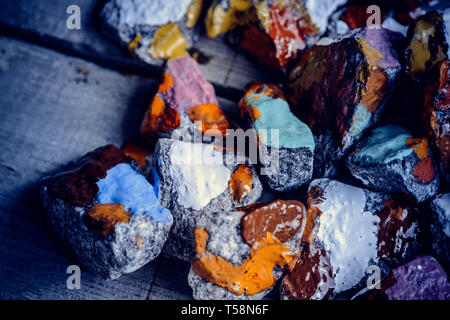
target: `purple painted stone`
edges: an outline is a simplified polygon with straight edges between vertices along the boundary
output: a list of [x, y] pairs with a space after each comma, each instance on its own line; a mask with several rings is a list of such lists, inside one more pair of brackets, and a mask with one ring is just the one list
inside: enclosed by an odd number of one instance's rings
[[355, 297], [357, 299], [361, 299], [378, 300], [382, 299], [395, 300], [450, 300], [450, 283], [448, 282], [446, 272], [438, 262], [432, 256], [417, 256], [414, 260], [395, 269], [385, 278], [382, 280], [380, 289], [373, 289]]
[[447, 280], [447, 276], [444, 270], [436, 260], [429, 256], [420, 256], [408, 263], [393, 270], [392, 272], [397, 282], [386, 290], [386, 294], [390, 300], [445, 300], [450, 299], [450, 285]]

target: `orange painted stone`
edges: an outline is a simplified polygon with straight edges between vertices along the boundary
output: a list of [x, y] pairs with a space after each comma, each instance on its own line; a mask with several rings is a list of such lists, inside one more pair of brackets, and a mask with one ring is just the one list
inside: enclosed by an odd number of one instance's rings
[[105, 236], [109, 234], [114, 233], [114, 226], [119, 223], [128, 223], [131, 216], [131, 213], [126, 210], [122, 204], [114, 203], [110, 203], [108, 204], [97, 204], [92, 207], [87, 214], [87, 219], [86, 223], [91, 231], [100, 235]]
[[277, 279], [273, 278], [272, 270], [277, 265], [281, 267], [290, 264], [294, 258], [291, 252], [281, 241], [276, 238], [269, 232], [253, 246], [247, 259], [240, 265], [236, 266], [222, 258], [206, 250], [208, 234], [205, 229], [195, 229], [196, 255], [193, 260], [192, 264], [193, 270], [205, 280], [216, 284], [227, 289], [232, 293], [236, 295], [244, 294], [249, 295], [256, 294], [273, 286]]
[[209, 133], [212, 135], [220, 135], [225, 136], [226, 130], [230, 128], [229, 123], [226, 117], [223, 112], [217, 104], [205, 104], [201, 105], [197, 105], [188, 110], [189, 117], [192, 122], [201, 121], [201, 127], [197, 129], [203, 133]]
[[132, 142], [128, 142], [122, 147], [122, 151], [126, 154], [125, 155], [137, 161], [140, 167], [144, 167], [146, 164], [146, 156], [150, 154], [151, 153], [147, 149], [143, 148], [136, 144]]
[[242, 202], [245, 197], [249, 194], [252, 188], [252, 178], [253, 178], [251, 170], [247, 165], [241, 164], [238, 168], [232, 175], [229, 181], [228, 187], [234, 199], [238, 202]]

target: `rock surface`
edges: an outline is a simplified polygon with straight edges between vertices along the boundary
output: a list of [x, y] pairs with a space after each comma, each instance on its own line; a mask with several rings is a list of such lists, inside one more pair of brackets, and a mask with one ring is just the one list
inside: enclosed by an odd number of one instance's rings
[[281, 1], [275, 0], [251, 1], [217, 0], [212, 3], [207, 13], [205, 21], [208, 37], [214, 37], [237, 28], [236, 37], [240, 47], [252, 55], [261, 63], [274, 69], [285, 69], [290, 62], [297, 58], [300, 53], [319, 39], [320, 35], [326, 31], [328, 19], [335, 10], [348, 0], [285, 0]]
[[282, 299], [291, 300], [324, 300], [328, 298], [332, 292], [334, 287], [333, 273], [331, 268], [330, 259], [326, 251], [321, 247], [314, 243], [307, 245], [302, 251], [299, 259], [292, 271], [284, 276], [280, 288]]
[[172, 216], [168, 210], [162, 207], [153, 192], [153, 188], [144, 177], [133, 169], [138, 167], [135, 162], [126, 157], [124, 153], [111, 144], [98, 149], [71, 163], [60, 172], [45, 179], [41, 187], [41, 197], [49, 224], [63, 241], [73, 252], [82, 265], [106, 278], [115, 279], [125, 273], [133, 272], [158, 256], [167, 238], [172, 222]]
[[432, 214], [431, 223], [432, 245], [432, 250], [443, 266], [447, 268], [450, 267], [450, 193], [447, 193], [436, 196], [430, 203], [430, 206]]
[[450, 9], [431, 12], [416, 19], [409, 27], [407, 40], [408, 44], [405, 52], [406, 66], [406, 71], [413, 77], [417, 77], [429, 70], [440, 62], [449, 58], [450, 34]]
[[307, 205], [307, 223], [302, 240], [308, 243], [314, 243], [325, 250], [329, 256], [334, 284], [334, 294], [360, 287], [368, 276], [368, 268], [372, 265], [379, 267], [382, 274], [387, 274], [390, 268], [406, 261], [418, 250], [416, 238], [418, 232], [417, 211], [408, 201], [393, 198], [386, 194], [374, 192], [344, 184], [335, 180], [323, 179], [312, 180], [310, 184]]
[[439, 177], [436, 165], [434, 163], [428, 143], [427, 138], [413, 138], [412, 134], [407, 130], [399, 126], [393, 125], [385, 125], [374, 129], [370, 132], [368, 137], [361, 140], [356, 146], [355, 150], [351, 152], [347, 160], [348, 167], [353, 176], [360, 180], [366, 187], [372, 190], [390, 193], [398, 192], [412, 194], [418, 202], [422, 202], [432, 197], [437, 193], [439, 186]]
[[195, 229], [196, 237], [196, 252], [188, 278], [195, 299], [261, 299], [270, 291], [281, 276], [284, 269], [291, 268], [298, 256], [299, 245], [305, 224], [306, 218], [306, 213], [303, 205], [297, 201], [284, 201], [278, 200], [271, 203], [259, 203], [242, 208], [235, 211], [211, 214], [200, 219]]
[[[173, 214], [174, 222], [169, 238], [164, 250], [164, 254], [188, 261], [190, 261], [194, 253], [194, 229], [199, 217], [210, 215], [214, 212], [220, 212], [233, 209], [237, 206], [243, 206], [256, 202], [262, 192], [262, 186], [255, 169], [244, 157], [226, 152], [217, 151], [212, 145], [177, 141], [168, 139], [159, 139], [153, 157], [153, 165], [150, 175], [150, 180], [155, 187], [155, 191], [163, 206], [169, 209]], [[244, 163], [251, 171], [251, 188], [247, 187], [248, 194], [238, 201], [234, 196], [233, 186], [241, 184], [233, 181], [232, 176]], [[246, 184], [247, 176], [242, 183]]]
[[450, 60], [444, 60], [426, 74], [424, 93], [423, 121], [428, 139], [432, 144], [436, 153], [436, 159], [439, 160], [440, 171], [444, 180], [450, 184]]
[[310, 127], [314, 135], [317, 147], [314, 162], [314, 177], [322, 177], [333, 164], [333, 160], [340, 159], [361, 136], [365, 131], [377, 122], [396, 82], [401, 69], [401, 65], [398, 56], [403, 37], [397, 33], [382, 29], [366, 29], [356, 29], [342, 38], [324, 38], [304, 53], [289, 74], [287, 86], [287, 96], [294, 113]]
[[194, 36], [194, 32], [193, 28], [197, 21], [202, 6], [197, 1], [187, 0], [109, 0], [105, 5], [101, 12], [101, 16], [105, 33], [128, 48], [130, 52], [149, 64], [153, 64], [162, 65], [164, 59], [174, 58], [179, 56], [185, 54], [187, 48], [192, 44]]
[[254, 81], [248, 88], [245, 95], [238, 104], [243, 117], [247, 117], [257, 136], [260, 158], [269, 186], [274, 190], [283, 192], [297, 189], [311, 180], [313, 169], [313, 157], [315, 145], [313, 136], [308, 126], [297, 118], [290, 110], [282, 91], [278, 86]]

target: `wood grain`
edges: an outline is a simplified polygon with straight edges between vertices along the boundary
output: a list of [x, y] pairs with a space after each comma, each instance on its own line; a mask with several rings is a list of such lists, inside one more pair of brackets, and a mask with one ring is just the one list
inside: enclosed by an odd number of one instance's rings
[[[162, 71], [161, 66], [151, 66], [131, 57], [126, 49], [107, 38], [101, 31], [99, 13], [105, 1], [79, 0], [18, 0], [14, 1], [6, 0], [0, 0], [0, 32], [16, 36], [25, 37], [27, 41], [33, 41], [53, 49], [81, 57], [107, 67], [117, 69], [123, 72], [135, 73], [152, 77]], [[236, 100], [240, 97], [246, 84], [253, 80], [275, 81], [263, 67], [241, 53], [237, 52], [223, 42], [223, 38], [209, 39], [203, 36], [193, 45], [209, 58], [209, 63], [200, 66], [201, 70], [207, 79], [214, 84], [219, 95]], [[81, 30], [69, 30], [66, 26], [66, 20], [69, 15], [66, 12], [67, 7], [72, 4], [81, 7]]]

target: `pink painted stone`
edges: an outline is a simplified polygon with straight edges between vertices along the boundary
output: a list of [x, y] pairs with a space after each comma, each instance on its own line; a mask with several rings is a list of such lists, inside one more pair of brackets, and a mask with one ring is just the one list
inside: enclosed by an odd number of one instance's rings
[[166, 72], [172, 77], [174, 82], [172, 87], [162, 93], [167, 104], [172, 108], [176, 110], [181, 114], [186, 114], [190, 108], [198, 105], [209, 104], [218, 104], [213, 87], [203, 76], [196, 61], [187, 54], [185, 57], [168, 60]]

